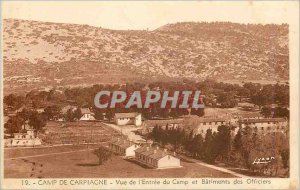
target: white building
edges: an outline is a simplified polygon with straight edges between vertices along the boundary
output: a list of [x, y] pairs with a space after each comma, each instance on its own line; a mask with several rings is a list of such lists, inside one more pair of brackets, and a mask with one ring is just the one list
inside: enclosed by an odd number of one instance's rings
[[78, 120], [83, 121], [91, 121], [95, 120], [94, 113], [89, 110], [91, 109], [87, 108], [80, 108], [81, 110], [82, 115], [80, 119]]
[[141, 126], [142, 124], [142, 117], [140, 113], [116, 113], [114, 119], [115, 123], [118, 125], [130, 125]]
[[14, 133], [14, 137], [11, 141], [11, 145], [9, 146], [37, 146], [42, 144], [42, 143], [40, 139], [36, 137], [34, 130], [35, 129], [30, 128], [28, 124], [26, 124], [22, 126], [22, 132], [18, 133]]
[[111, 151], [117, 154], [128, 158], [133, 157], [134, 159], [135, 155], [135, 150], [139, 148], [140, 146], [130, 141], [124, 139], [116, 138], [118, 139], [113, 139], [113, 140], [109, 142], [109, 147]]
[[240, 119], [262, 119], [263, 117], [263, 115], [258, 112], [253, 112], [251, 113], [246, 113], [236, 114], [236, 117]]
[[211, 129], [212, 131], [212, 133], [218, 131], [218, 127], [222, 125], [226, 125], [228, 124], [226, 119], [220, 118], [199, 118], [197, 121], [198, 124], [195, 130], [194, 129], [194, 134], [200, 134], [204, 137], [208, 129]]
[[261, 133], [276, 132], [280, 132], [285, 133], [288, 129], [288, 121], [284, 118], [265, 118], [261, 119], [249, 119], [241, 120], [240, 123], [240, 127], [242, 128], [246, 128], [244, 127], [248, 126]]
[[155, 147], [157, 148], [144, 146], [145, 147], [141, 147], [135, 150], [135, 159], [139, 162], [149, 167], [159, 169], [175, 168], [182, 167], [181, 164], [180, 159], [177, 157], [176, 156], [175, 152], [172, 154], [167, 151], [167, 149], [161, 150], [157, 147]]

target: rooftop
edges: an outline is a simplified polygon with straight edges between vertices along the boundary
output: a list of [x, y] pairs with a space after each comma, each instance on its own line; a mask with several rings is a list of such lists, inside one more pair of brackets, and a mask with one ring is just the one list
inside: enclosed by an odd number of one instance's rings
[[172, 156], [174, 155], [166, 150], [168, 149], [162, 150], [158, 148], [160, 147], [148, 147], [144, 146], [142, 147], [141, 147], [135, 150], [136, 153], [139, 153], [146, 156], [154, 159], [157, 160], [166, 156], [167, 155], [172, 155]]
[[81, 113], [84, 114], [92, 114], [92, 113], [89, 108], [81, 108]]
[[262, 119], [246, 119], [241, 122], [246, 123], [257, 123], [272, 122], [283, 122], [288, 121], [284, 118], [264, 118]]
[[139, 115], [140, 115], [140, 113], [132, 112], [130, 113], [115, 113], [115, 117], [116, 119], [123, 118], [134, 118]]

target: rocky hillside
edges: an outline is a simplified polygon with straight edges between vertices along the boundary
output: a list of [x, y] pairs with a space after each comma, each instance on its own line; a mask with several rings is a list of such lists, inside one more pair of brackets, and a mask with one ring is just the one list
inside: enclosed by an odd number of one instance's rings
[[4, 59], [4, 81], [5, 93], [22, 91], [40, 87], [46, 88], [56, 86], [89, 85], [97, 83], [112, 83], [157, 80], [179, 80], [184, 77], [199, 80], [210, 78], [229, 81], [264, 80], [268, 81], [287, 80], [289, 71], [288, 25], [245, 25], [221, 22], [213, 23], [183, 23], [169, 24], [152, 31], [123, 31], [111, 30], [85, 25], [66, 24], [8, 19], [3, 21]]

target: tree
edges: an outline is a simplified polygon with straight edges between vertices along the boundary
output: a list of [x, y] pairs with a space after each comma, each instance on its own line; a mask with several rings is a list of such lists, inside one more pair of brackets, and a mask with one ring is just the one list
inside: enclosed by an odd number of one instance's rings
[[233, 143], [233, 147], [236, 149], [234, 150], [240, 151], [242, 146], [242, 135], [241, 128], [237, 133], [235, 137]]
[[261, 109], [261, 107], [267, 104], [267, 98], [268, 97], [264, 96], [257, 94], [258, 95], [254, 95], [251, 97], [251, 101], [256, 105], [260, 107], [258, 108]]
[[212, 130], [210, 129], [208, 129], [205, 136], [205, 140], [204, 147], [205, 147], [204, 154], [205, 160], [209, 163], [214, 163], [216, 156], [214, 148], [215, 148], [214, 141], [214, 137], [212, 133]]
[[65, 116], [65, 120], [69, 122], [73, 122], [75, 118], [74, 113], [72, 109], [73, 108], [69, 108], [66, 113]]
[[231, 146], [231, 133], [230, 126], [222, 125], [218, 127], [218, 131], [215, 140], [215, 149], [216, 153], [222, 157], [222, 161], [225, 158], [229, 159], [229, 154]]
[[204, 140], [201, 134], [196, 134], [198, 135], [195, 135], [191, 143], [192, 143], [191, 146], [191, 151], [194, 157], [198, 158], [202, 156], [203, 149], [204, 147], [203, 142]]
[[100, 109], [96, 109], [98, 108], [94, 109], [95, 117], [96, 120], [103, 120], [104, 118], [103, 111]]
[[276, 109], [275, 107], [274, 113], [274, 117], [284, 117], [289, 118], [289, 110], [287, 108], [281, 107], [277, 107]]
[[81, 108], [79, 107], [75, 110], [74, 114], [74, 118], [78, 120], [82, 117], [82, 115]]
[[115, 113], [112, 109], [107, 109], [106, 112], [105, 116], [110, 122], [113, 117], [114, 117]]
[[8, 121], [4, 124], [5, 132], [6, 134], [10, 134], [11, 136], [15, 133], [17, 133], [21, 130], [23, 123], [24, 125], [24, 121], [21, 117], [15, 116], [14, 117], [10, 117]]
[[60, 115], [61, 111], [61, 108], [59, 106], [55, 105], [51, 106], [47, 106], [49, 107], [45, 108], [44, 113], [46, 117], [48, 120], [52, 120], [56, 118]]
[[284, 169], [285, 168], [288, 168], [289, 164], [288, 160], [289, 162], [289, 158], [290, 152], [289, 154], [289, 149], [283, 149], [285, 150], [281, 150], [280, 152], [283, 164]]
[[112, 154], [110, 150], [102, 146], [99, 147], [99, 148], [93, 151], [93, 152], [98, 158], [98, 164], [101, 165], [106, 161], [111, 158]]
[[37, 133], [43, 129], [46, 125], [46, 121], [45, 117], [44, 117], [40, 114], [39, 114], [36, 112], [32, 112], [29, 118], [29, 125], [33, 127]]
[[196, 115], [200, 117], [204, 116], [205, 112], [204, 114], [204, 108], [195, 108], [197, 109], [192, 108], [191, 111], [191, 115]]
[[272, 108], [264, 106], [261, 110], [261, 114], [265, 117], [271, 117], [272, 113]]
[[14, 108], [12, 109], [17, 109], [23, 106], [25, 102], [25, 98], [23, 96], [19, 96], [12, 94], [9, 95], [4, 97], [3, 101], [5, 105], [6, 104], [8, 106], [10, 106]]
[[237, 101], [235, 100], [234, 95], [232, 92], [227, 93], [223, 92], [225, 93], [220, 93], [218, 97], [217, 95], [217, 102], [220, 103], [222, 108], [232, 108], [236, 106], [237, 105]]

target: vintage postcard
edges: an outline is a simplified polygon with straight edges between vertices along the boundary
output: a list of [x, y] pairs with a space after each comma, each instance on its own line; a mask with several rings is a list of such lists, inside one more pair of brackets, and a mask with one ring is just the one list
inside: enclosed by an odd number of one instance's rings
[[1, 164], [0, 189], [6, 190], [25, 189], [31, 190], [66, 189], [242, 189], [299, 189], [299, 1], [27, 1], [1, 2], [1, 141]]

